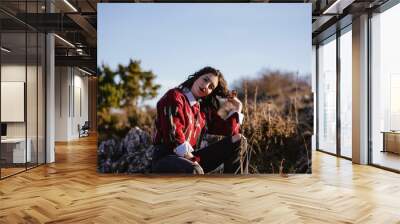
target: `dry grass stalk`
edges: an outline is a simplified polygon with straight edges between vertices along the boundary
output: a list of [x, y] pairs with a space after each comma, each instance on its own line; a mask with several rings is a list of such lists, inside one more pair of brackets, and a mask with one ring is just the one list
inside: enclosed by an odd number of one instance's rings
[[[244, 79], [242, 92], [244, 96], [243, 102], [244, 102], [243, 108], [245, 119], [242, 128], [242, 132], [247, 138], [248, 149], [247, 150], [248, 154], [252, 156], [249, 166], [249, 172], [254, 173], [259, 172], [259, 167], [263, 160], [265, 161], [262, 170], [265, 170], [265, 164], [270, 158], [260, 158], [269, 155], [271, 156], [284, 153], [282, 150], [287, 150], [288, 141], [297, 141], [300, 134], [301, 142], [295, 143], [299, 145], [299, 150], [303, 149], [308, 150], [307, 144], [302, 133], [298, 133], [305, 121], [299, 116], [299, 111], [313, 106], [303, 100], [311, 93], [311, 89], [302, 85], [299, 87], [297, 84], [287, 87], [283, 85], [275, 87], [275, 95], [263, 101], [258, 101], [258, 94], [259, 90], [258, 85], [253, 85], [251, 90], [254, 96], [252, 101], [248, 101], [249, 83]], [[269, 163], [271, 173], [275, 173], [275, 166], [279, 168], [279, 174], [285, 177], [284, 168], [289, 166], [293, 161], [288, 162], [284, 157], [278, 161]], [[306, 152], [308, 165], [310, 163], [308, 151]], [[306, 147], [301, 147], [302, 143]], [[238, 158], [242, 161], [243, 158]]]

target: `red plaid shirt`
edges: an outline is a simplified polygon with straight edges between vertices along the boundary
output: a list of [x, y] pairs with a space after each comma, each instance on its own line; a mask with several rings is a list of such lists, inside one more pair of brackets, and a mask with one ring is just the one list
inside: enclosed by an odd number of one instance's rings
[[200, 108], [200, 104], [195, 99], [190, 90], [187, 89], [183, 90], [175, 88], [168, 91], [157, 103], [157, 117], [155, 123], [155, 131], [153, 139], [154, 144], [163, 144], [176, 153], [181, 156], [188, 151], [193, 151], [200, 139], [203, 129], [207, 127], [206, 133], [228, 136], [232, 136], [239, 133], [239, 113], [234, 113], [225, 120], [220, 117], [215, 110], [208, 108]]

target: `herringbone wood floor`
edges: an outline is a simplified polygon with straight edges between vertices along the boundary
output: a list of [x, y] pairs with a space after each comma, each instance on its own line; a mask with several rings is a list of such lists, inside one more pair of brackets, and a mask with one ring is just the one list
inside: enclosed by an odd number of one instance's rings
[[274, 175], [269, 175], [234, 177], [217, 177], [213, 176], [197, 177], [155, 177], [96, 174], [96, 141], [95, 136], [66, 144], [56, 144], [56, 163], [40, 167], [7, 179], [0, 181], [0, 223], [172, 223], [381, 223], [400, 223], [400, 175], [368, 166], [352, 165], [350, 161], [336, 158], [316, 151], [313, 155], [313, 175], [293, 175], [286, 178]]

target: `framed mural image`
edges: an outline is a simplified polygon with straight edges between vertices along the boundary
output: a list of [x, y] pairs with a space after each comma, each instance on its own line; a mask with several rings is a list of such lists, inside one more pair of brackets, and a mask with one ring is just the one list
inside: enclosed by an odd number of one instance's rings
[[311, 139], [313, 132], [313, 95], [311, 87], [311, 4], [260, 4], [248, 3], [232, 4], [224, 3], [202, 4], [195, 3], [161, 4], [150, 3], [134, 4], [115, 4], [99, 3], [98, 8], [98, 120], [98, 171], [104, 173], [187, 174], [207, 175], [212, 174], [262, 174], [311, 173]]

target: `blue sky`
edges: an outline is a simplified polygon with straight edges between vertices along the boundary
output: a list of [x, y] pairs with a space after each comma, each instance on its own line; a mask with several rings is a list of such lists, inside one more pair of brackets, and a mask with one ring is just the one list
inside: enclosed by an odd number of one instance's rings
[[161, 97], [166, 90], [175, 86], [182, 82], [191, 74], [203, 67], [208, 65], [213, 66], [222, 71], [230, 86], [234, 81], [244, 77], [254, 77], [264, 69], [278, 69], [288, 71], [297, 71], [301, 74], [307, 74], [311, 72], [311, 4], [265, 4], [261, 3], [207, 4], [176, 4], [166, 3], [162, 4], [146, 3], [139, 4], [119, 3], [99, 3], [98, 8], [98, 65], [106, 64], [113, 68], [120, 64], [127, 64], [130, 58], [140, 60], [143, 69], [153, 71], [157, 76], [156, 82], [162, 85], [160, 92]]

